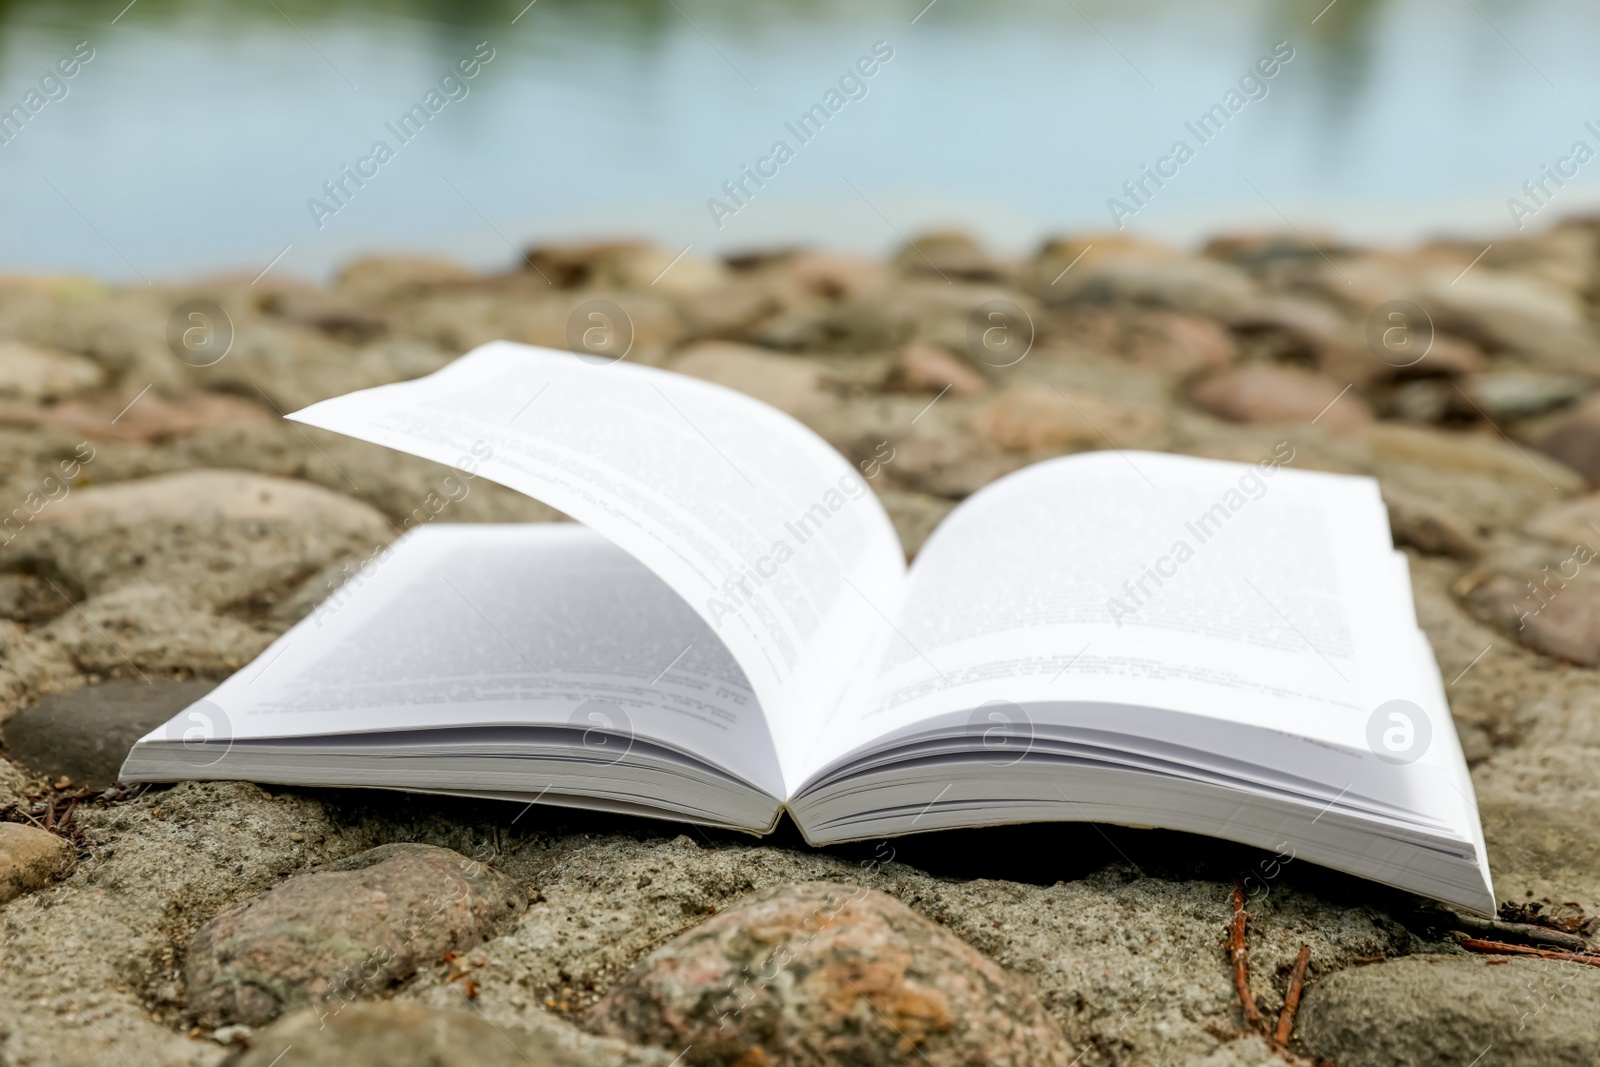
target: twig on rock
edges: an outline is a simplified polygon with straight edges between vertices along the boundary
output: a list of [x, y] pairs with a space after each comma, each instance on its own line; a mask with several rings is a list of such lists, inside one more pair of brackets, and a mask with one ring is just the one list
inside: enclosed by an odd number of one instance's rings
[[1492, 955], [1520, 956], [1559, 960], [1600, 967], [1600, 954], [1570, 952], [1477, 939], [1458, 933], [1455, 938], [1461, 946], [1471, 951]]
[[1292, 1033], [1294, 1019], [1303, 990], [1304, 982], [1309, 960], [1309, 944], [1302, 943], [1295, 963], [1291, 972], [1283, 1006], [1278, 1019], [1274, 1037], [1275, 1043], [1281, 1047], [1286, 1046]]
[[1232, 891], [1233, 913], [1229, 935], [1229, 949], [1235, 985], [1243, 1008], [1247, 1024], [1259, 1033], [1263, 1028], [1259, 1011], [1249, 987], [1248, 964], [1248, 952], [1245, 939], [1247, 916], [1245, 909], [1245, 892], [1241, 881], [1235, 877]]
[[1459, 913], [1452, 913], [1460, 928], [1470, 934], [1498, 935], [1498, 939], [1510, 942], [1524, 942], [1534, 945], [1582, 953], [1588, 951], [1588, 942], [1582, 937], [1575, 933], [1540, 924], [1485, 919]]

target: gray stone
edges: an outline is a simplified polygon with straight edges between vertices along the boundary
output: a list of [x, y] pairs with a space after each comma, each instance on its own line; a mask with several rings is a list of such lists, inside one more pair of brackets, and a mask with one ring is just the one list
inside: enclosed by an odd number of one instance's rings
[[959, 231], [941, 231], [918, 235], [896, 254], [893, 260], [895, 266], [908, 273], [982, 281], [993, 281], [1005, 278], [1007, 270], [986, 252], [970, 235]]
[[1191, 393], [1196, 405], [1206, 412], [1234, 422], [1265, 424], [1319, 423], [1332, 430], [1347, 429], [1369, 422], [1372, 416], [1364, 400], [1337, 381], [1293, 368], [1264, 364], [1251, 364], [1222, 372], [1204, 380]]
[[26, 892], [40, 888], [69, 868], [75, 855], [72, 845], [63, 838], [43, 829], [18, 823], [0, 823], [0, 905]]
[[1600, 1017], [1593, 1008], [1600, 1002], [1600, 969], [1555, 961], [1467, 955], [1409, 957], [1341, 971], [1309, 986], [1297, 1020], [1297, 1033], [1312, 1052], [1344, 1067], [1431, 1067], [1441, 1065], [1501, 1064], [1532, 1067], [1591, 1066], [1600, 1048]]
[[1504, 575], [1492, 575], [1473, 581], [1463, 595], [1464, 602], [1482, 617], [1495, 623], [1526, 646], [1542, 653], [1587, 666], [1600, 666], [1600, 589], [1592, 585], [1566, 584], [1564, 588], [1512, 578]]
[[485, 1067], [669, 1067], [673, 1057], [667, 1053], [589, 1035], [551, 1017], [535, 1014], [518, 1025], [496, 1025], [468, 1006], [450, 1012], [415, 1004], [391, 1003], [353, 1004], [337, 1012], [300, 1011], [248, 1037], [249, 1048], [228, 1060], [226, 1067], [273, 1067], [282, 1060], [284, 1067], [450, 1067], [468, 1064]]
[[1397, 487], [1386, 487], [1383, 491], [1393, 537], [1397, 545], [1408, 545], [1428, 554], [1445, 555], [1464, 560], [1476, 559], [1482, 550], [1482, 538], [1468, 521], [1445, 506]]
[[1045, 1011], [1035, 991], [946, 930], [920, 916], [892, 897], [860, 887], [822, 881], [775, 887], [748, 898], [651, 953], [588, 1013], [589, 1024], [602, 1032], [682, 1053], [688, 1065], [767, 1063], [812, 1067], [840, 1063], [960, 1065], [1066, 1065], [1074, 1058], [1060, 1029]]
[[509, 877], [454, 851], [421, 844], [392, 844], [379, 847], [294, 878], [205, 924], [191, 942], [184, 968], [191, 1012], [206, 1025], [262, 1024], [288, 1009], [310, 1006], [323, 1011], [335, 1010], [352, 1000], [374, 997], [445, 953], [468, 950], [500, 932], [521, 909], [526, 896]]
[[668, 369], [730, 388], [754, 397], [791, 414], [799, 415], [822, 408], [828, 403], [827, 376], [814, 362], [745, 345], [723, 342], [701, 342], [676, 355], [668, 364]]
[[1465, 413], [1477, 412], [1491, 419], [1519, 419], [1535, 417], [1571, 403], [1595, 389], [1595, 384], [1590, 378], [1526, 371], [1497, 371], [1469, 376], [1461, 386], [1461, 394], [1457, 394], [1458, 407], [1466, 409]]
[[1539, 450], [1557, 459], [1570, 468], [1580, 473], [1592, 483], [1600, 483], [1600, 398], [1590, 398], [1552, 420], [1532, 442]]
[[172, 680], [114, 681], [52, 694], [14, 715], [2, 727], [7, 755], [37, 773], [56, 779], [64, 776], [95, 791], [112, 785], [133, 743], [215, 688], [215, 682]]

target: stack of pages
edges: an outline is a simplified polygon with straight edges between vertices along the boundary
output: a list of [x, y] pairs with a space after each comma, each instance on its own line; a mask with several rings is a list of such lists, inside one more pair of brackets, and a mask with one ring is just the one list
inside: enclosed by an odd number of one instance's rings
[[939, 525], [911, 567], [866, 475], [799, 422], [741, 393], [664, 371], [497, 341], [428, 377], [320, 402], [291, 418], [459, 468], [544, 501], [582, 524], [421, 526], [375, 554], [357, 576], [207, 698], [138, 742], [122, 771], [126, 782], [229, 778], [296, 785], [377, 787], [502, 798], [657, 816], [764, 833], [787, 811], [810, 843], [821, 844], [948, 828], [1059, 819], [1187, 830], [1271, 849], [1487, 914], [1495, 908], [1474, 795], [1432, 653], [1415, 620], [1406, 559], [1394, 550], [1378, 489], [1371, 479], [1294, 470], [1287, 444], [1250, 465], [1143, 452], [1095, 452], [1045, 461], [1001, 479], [962, 503]]

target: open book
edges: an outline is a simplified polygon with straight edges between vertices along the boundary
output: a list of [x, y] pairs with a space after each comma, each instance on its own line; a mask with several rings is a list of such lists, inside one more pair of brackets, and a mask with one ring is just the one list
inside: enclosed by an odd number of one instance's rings
[[587, 807], [768, 832], [786, 810], [812, 844], [988, 824], [1077, 820], [1179, 829], [1268, 848], [1487, 914], [1495, 907], [1473, 791], [1431, 651], [1415, 620], [1406, 559], [1393, 548], [1380, 495], [1372, 479], [1291, 470], [1289, 444], [1251, 465], [1143, 452], [1085, 453], [1035, 464], [989, 485], [949, 514], [910, 566], [866, 475], [801, 423], [743, 394], [666, 371], [497, 341], [427, 377], [320, 402], [290, 418], [457, 467], [540, 499], [583, 524], [424, 525], [407, 533], [242, 671], [134, 747], [121, 774], [125, 781], [234, 778], [282, 784], [385, 787]]

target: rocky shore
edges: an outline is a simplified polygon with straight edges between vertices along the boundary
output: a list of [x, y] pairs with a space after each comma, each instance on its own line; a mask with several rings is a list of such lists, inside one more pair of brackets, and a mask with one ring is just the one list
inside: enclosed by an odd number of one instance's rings
[[[1195, 253], [1109, 236], [1061, 238], [1014, 262], [956, 233], [921, 235], [887, 262], [780, 250], [713, 262], [633, 243], [534, 248], [516, 270], [486, 275], [434, 260], [385, 256], [353, 263], [325, 288], [272, 276], [119, 288], [80, 278], [0, 280], [0, 1065], [633, 1064], [1206, 1064], [1591, 1064], [1600, 1058], [1600, 970], [1589, 953], [1600, 905], [1600, 492], [1600, 221], [1571, 220], [1543, 234], [1385, 251], [1275, 235], [1219, 237]], [[1381, 483], [1477, 787], [1501, 912], [1498, 926], [1282, 856], [1166, 832], [1071, 824], [947, 833], [817, 851], [789, 831], [764, 839], [626, 817], [369, 791], [302, 790], [207, 782], [134, 790], [114, 784], [130, 742], [249, 661], [402, 529], [424, 522], [555, 521], [549, 508], [433, 464], [283, 421], [279, 414], [335, 394], [432, 372], [476, 344], [499, 338], [620, 356], [718, 381], [784, 408], [864, 465], [911, 553], [961, 498], [1009, 471], [1054, 454], [1119, 447], [1255, 461], [1288, 441], [1296, 467], [1374, 475]], [[1271, 1036], [1302, 945], [1309, 950], [1305, 992], [1285, 1046]], [[1234, 879], [1247, 876], [1244, 991], [1228, 947]]]

